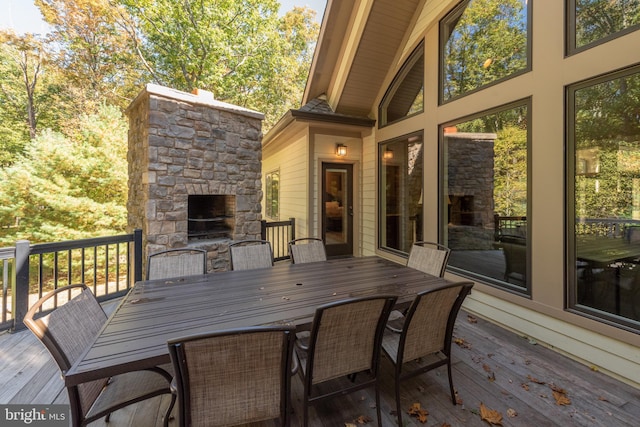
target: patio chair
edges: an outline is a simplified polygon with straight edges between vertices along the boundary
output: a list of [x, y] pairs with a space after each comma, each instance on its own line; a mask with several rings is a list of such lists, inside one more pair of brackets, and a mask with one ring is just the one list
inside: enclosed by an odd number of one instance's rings
[[[414, 243], [411, 249], [407, 263], [407, 266], [416, 269], [425, 273], [440, 277], [444, 276], [450, 253], [450, 249], [443, 245], [434, 242], [424, 241], [419, 241]], [[389, 322], [387, 324], [388, 329], [395, 332], [400, 332], [404, 321], [404, 313], [395, 310], [391, 313]]]
[[317, 238], [300, 238], [289, 241], [289, 250], [291, 257], [292, 263], [297, 264], [312, 262], [323, 261], [327, 261], [326, 251], [323, 240]]
[[422, 241], [414, 243], [411, 249], [407, 263], [407, 266], [438, 277], [443, 277], [447, 264], [450, 253], [450, 249], [443, 245], [434, 242]]
[[517, 236], [502, 236], [499, 243], [499, 247], [501, 247], [504, 255], [505, 263], [505, 268], [504, 281], [520, 285], [525, 285], [527, 278], [527, 253], [526, 238]]
[[[396, 300], [396, 296], [370, 296], [349, 299], [321, 306], [316, 309], [308, 341], [299, 338], [296, 342], [296, 352], [300, 360], [301, 369], [299, 371], [304, 384], [303, 411], [304, 427], [308, 426], [308, 414], [309, 406], [322, 400], [339, 396], [371, 386], [375, 387], [377, 419], [381, 427], [380, 396], [377, 378], [381, 340], [387, 318]], [[356, 382], [359, 373], [367, 377]], [[320, 385], [327, 393], [323, 394], [318, 389]], [[345, 377], [352, 381], [345, 384]]]
[[[65, 373], [91, 344], [106, 320], [107, 316], [89, 288], [82, 284], [66, 286], [53, 291], [44, 296], [29, 309], [24, 319], [25, 324], [45, 346], [57, 364], [64, 380]], [[66, 386], [71, 410], [71, 422], [73, 426], [84, 426], [105, 416], [107, 423], [111, 413], [126, 406], [163, 394], [171, 393], [170, 386], [172, 377], [170, 364], [165, 369], [156, 368], [122, 374], [72, 386]], [[55, 303], [59, 304], [68, 297], [67, 302], [54, 308], [51, 312], [36, 319], [37, 313]], [[165, 425], [175, 401], [173, 398], [165, 416]]]
[[270, 242], [265, 240], [250, 239], [236, 242], [229, 245], [231, 266], [231, 270], [245, 270], [271, 267], [274, 265], [273, 254]]
[[149, 255], [147, 261], [147, 280], [163, 279], [205, 274], [206, 272], [207, 251], [203, 249], [189, 248], [180, 248], [176, 249], [171, 249], [162, 251]]
[[169, 350], [176, 374], [175, 387], [179, 404], [179, 426], [232, 426], [278, 418], [283, 426], [289, 426], [290, 398], [290, 385], [292, 373], [295, 328], [270, 326], [228, 330], [168, 340]]
[[423, 373], [443, 365], [447, 365], [448, 376], [452, 401], [456, 405], [455, 394], [452, 381], [451, 366], [451, 347], [453, 330], [457, 315], [464, 299], [473, 286], [473, 282], [459, 282], [435, 289], [431, 289], [418, 294], [406, 314], [401, 334], [390, 332], [384, 334], [382, 346], [383, 350], [393, 364], [394, 368], [396, 408], [398, 420], [398, 425], [402, 426], [402, 407], [400, 397], [400, 381]]

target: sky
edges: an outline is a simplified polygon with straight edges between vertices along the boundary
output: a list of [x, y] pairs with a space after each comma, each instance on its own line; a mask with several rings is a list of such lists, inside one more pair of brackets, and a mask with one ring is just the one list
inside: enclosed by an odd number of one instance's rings
[[[4, 29], [13, 28], [17, 33], [21, 34], [27, 32], [43, 34], [47, 32], [48, 27], [41, 18], [40, 12], [34, 4], [32, 0], [0, 0], [0, 28]], [[327, 0], [280, 0], [281, 6], [281, 13], [291, 10], [295, 6], [306, 6], [317, 11], [316, 20], [321, 23]]]

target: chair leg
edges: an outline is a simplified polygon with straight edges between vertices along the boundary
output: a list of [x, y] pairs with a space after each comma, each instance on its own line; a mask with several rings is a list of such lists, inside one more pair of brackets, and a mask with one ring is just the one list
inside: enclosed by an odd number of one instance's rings
[[381, 420], [381, 410], [380, 397], [380, 393], [378, 383], [376, 379], [375, 389], [376, 399], [376, 412], [378, 424], [378, 427], [382, 427]]
[[171, 419], [171, 413], [175, 405], [177, 397], [175, 393], [171, 393], [171, 401], [169, 406], [164, 417], [164, 427], [168, 427], [170, 419]]
[[453, 405], [455, 406], [457, 402], [456, 403], [455, 393], [452, 380], [452, 372], [451, 361], [450, 356], [447, 361], [448, 380], [449, 380], [450, 391]]
[[400, 399], [400, 382], [397, 376], [396, 378], [395, 390], [396, 398], [396, 410], [397, 414], [398, 426], [401, 427], [403, 426], [402, 421], [402, 411]]

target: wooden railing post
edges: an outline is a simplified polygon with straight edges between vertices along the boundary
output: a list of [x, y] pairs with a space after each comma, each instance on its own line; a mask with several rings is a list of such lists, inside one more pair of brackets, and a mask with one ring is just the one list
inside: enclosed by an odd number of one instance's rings
[[143, 252], [142, 230], [140, 229], [135, 229], [133, 233], [134, 253], [134, 282], [141, 281], [142, 279]]
[[20, 240], [16, 242], [15, 264], [16, 276], [12, 291], [12, 304], [13, 326], [12, 331], [17, 331], [25, 329], [23, 318], [28, 310], [29, 300], [29, 270], [30, 242], [26, 240]]

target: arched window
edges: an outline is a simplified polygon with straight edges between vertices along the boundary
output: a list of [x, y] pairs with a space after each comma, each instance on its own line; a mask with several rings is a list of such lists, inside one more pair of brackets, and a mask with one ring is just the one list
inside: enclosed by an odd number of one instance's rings
[[379, 127], [383, 127], [390, 124], [419, 113], [423, 112], [424, 108], [423, 96], [424, 92], [424, 48], [422, 42], [412, 53], [393, 80], [382, 100], [379, 107]]

